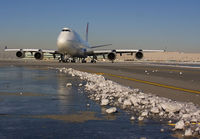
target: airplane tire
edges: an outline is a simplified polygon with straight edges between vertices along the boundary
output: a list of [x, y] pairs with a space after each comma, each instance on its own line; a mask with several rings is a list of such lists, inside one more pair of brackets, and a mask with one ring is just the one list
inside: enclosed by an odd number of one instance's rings
[[86, 63], [86, 60], [82, 60], [82, 63]]
[[71, 60], [71, 63], [76, 63], [76, 61], [75, 60]]
[[96, 60], [91, 60], [91, 63], [96, 63]]

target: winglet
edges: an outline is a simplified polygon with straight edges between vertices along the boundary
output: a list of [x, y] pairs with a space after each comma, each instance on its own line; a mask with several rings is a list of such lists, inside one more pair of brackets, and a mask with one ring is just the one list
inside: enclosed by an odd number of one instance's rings
[[7, 47], [6, 45], [4, 49], [7, 49]]
[[87, 23], [86, 30], [86, 40], [88, 43], [88, 35], [89, 23]]

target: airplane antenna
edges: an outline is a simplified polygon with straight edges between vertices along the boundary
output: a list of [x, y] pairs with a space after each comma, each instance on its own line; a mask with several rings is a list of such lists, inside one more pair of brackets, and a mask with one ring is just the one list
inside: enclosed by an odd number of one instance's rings
[[89, 23], [87, 23], [86, 32], [86, 40], [88, 43], [88, 33]]

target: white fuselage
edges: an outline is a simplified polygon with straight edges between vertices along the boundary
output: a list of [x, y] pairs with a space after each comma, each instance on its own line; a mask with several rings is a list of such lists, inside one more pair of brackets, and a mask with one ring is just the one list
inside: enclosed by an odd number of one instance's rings
[[85, 41], [81, 39], [81, 37], [74, 31], [68, 28], [63, 28], [61, 33], [59, 35], [57, 40], [58, 52], [62, 53], [64, 55], [69, 55], [71, 57], [84, 57], [84, 58], [88, 56], [88, 55], [92, 53], [92, 50], [89, 45], [88, 42]]

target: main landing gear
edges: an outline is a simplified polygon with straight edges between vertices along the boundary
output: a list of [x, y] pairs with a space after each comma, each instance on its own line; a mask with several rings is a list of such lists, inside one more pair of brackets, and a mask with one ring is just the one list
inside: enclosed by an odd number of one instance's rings
[[59, 59], [59, 62], [67, 63], [71, 63], [69, 62], [75, 63], [75, 59], [73, 59], [71, 60], [69, 55], [61, 55]]
[[[83, 63], [87, 63], [87, 62], [85, 58], [72, 58], [68, 55], [61, 55], [59, 59], [58, 59], [61, 64], [61, 62], [66, 63], [74, 63], [78, 62]], [[91, 60], [90, 62], [92, 63], [96, 63], [97, 61], [97, 57], [96, 56], [92, 56], [91, 58], [90, 56]]]
[[97, 59], [97, 56], [95, 54], [93, 57], [92, 55], [92, 59], [90, 56], [91, 60], [91, 63], [96, 63]]

